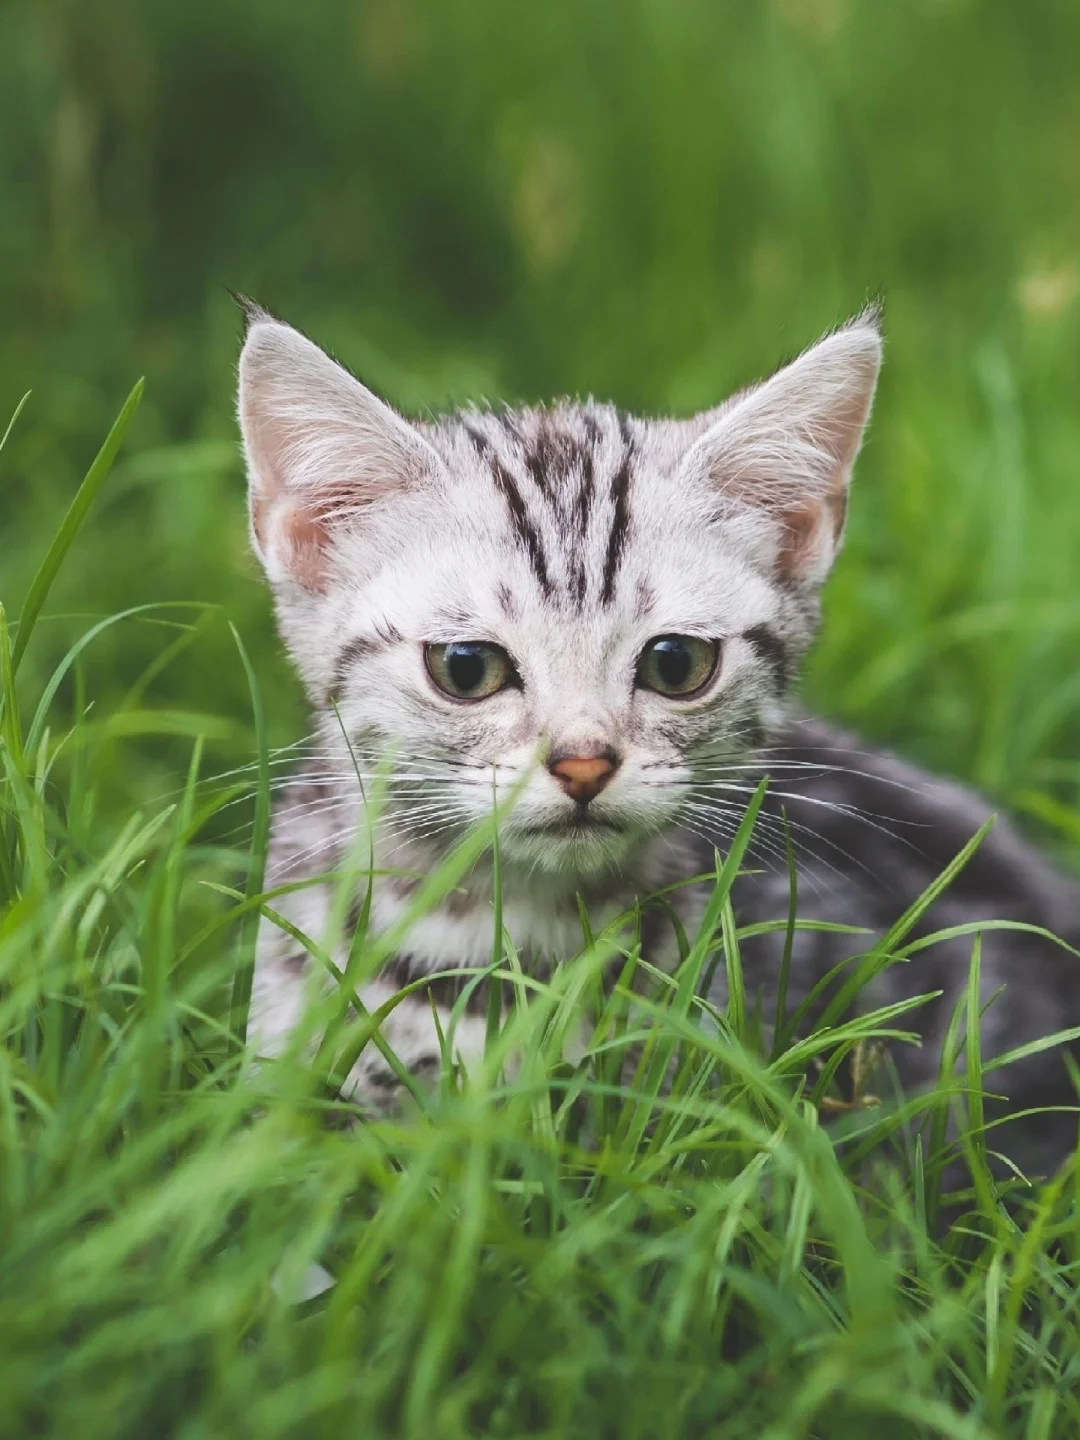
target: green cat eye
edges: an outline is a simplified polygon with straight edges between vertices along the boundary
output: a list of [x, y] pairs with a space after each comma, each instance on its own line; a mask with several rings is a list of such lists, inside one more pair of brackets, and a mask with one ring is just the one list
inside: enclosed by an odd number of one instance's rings
[[688, 698], [705, 687], [715, 671], [719, 650], [718, 642], [691, 636], [669, 634], [656, 637], [647, 644], [639, 657], [637, 669], [637, 685], [670, 697]]
[[446, 644], [430, 644], [425, 647], [425, 662], [430, 676], [437, 687], [448, 695], [460, 700], [478, 700], [488, 697], [515, 681], [516, 673], [509, 656], [500, 646], [485, 642], [454, 642]]

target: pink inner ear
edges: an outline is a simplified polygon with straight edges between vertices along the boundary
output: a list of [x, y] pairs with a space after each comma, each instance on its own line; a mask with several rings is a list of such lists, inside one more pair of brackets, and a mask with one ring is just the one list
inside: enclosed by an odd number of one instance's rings
[[820, 548], [823, 529], [829, 534], [829, 548], [834, 550], [838, 546], [843, 528], [847, 505], [847, 489], [837, 489], [823, 497], [819, 502], [788, 512], [784, 516], [785, 535], [777, 559], [777, 568], [787, 579], [798, 579], [804, 576], [806, 571], [813, 568], [817, 552]]
[[253, 501], [251, 509], [252, 526], [257, 544], [262, 552], [274, 546], [290, 578], [314, 594], [325, 591], [329, 576], [327, 553], [330, 542], [330, 530], [322, 519], [309, 509], [282, 500], [276, 503], [260, 499]]
[[342, 530], [360, 525], [366, 508], [424, 478], [442, 474], [442, 460], [423, 435], [310, 341], [282, 323], [261, 315], [249, 329], [239, 363], [239, 415], [247, 453], [252, 535], [265, 569], [274, 582], [286, 577], [311, 592], [325, 591], [331, 579], [335, 542]]
[[282, 518], [283, 539], [287, 538], [292, 557], [291, 569], [298, 582], [309, 590], [320, 592], [324, 590], [328, 579], [326, 557], [330, 538], [328, 529], [324, 522], [309, 511], [291, 507]]

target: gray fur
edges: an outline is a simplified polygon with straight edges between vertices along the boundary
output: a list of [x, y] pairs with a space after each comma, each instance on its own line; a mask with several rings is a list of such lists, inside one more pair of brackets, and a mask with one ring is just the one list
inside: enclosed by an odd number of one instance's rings
[[[371, 840], [376, 862], [371, 921], [380, 932], [396, 922], [416, 885], [471, 823], [489, 814], [495, 792], [519, 791], [501, 832], [506, 924], [528, 966], [541, 975], [580, 948], [578, 893], [599, 925], [654, 889], [710, 867], [713, 847], [729, 840], [758, 774], [769, 772], [773, 786], [755, 843], [754, 868], [735, 888], [739, 921], [783, 918], [789, 905], [779, 811], [788, 811], [797, 847], [801, 916], [857, 924], [881, 934], [971, 836], [987, 812], [975, 797], [880, 754], [863, 753], [825, 727], [790, 717], [789, 691], [818, 621], [818, 593], [840, 540], [850, 475], [871, 403], [881, 350], [875, 314], [860, 315], [764, 383], [689, 421], [635, 419], [594, 401], [498, 412], [469, 411], [420, 425], [404, 421], [297, 332], [255, 311], [241, 360], [240, 411], [251, 481], [253, 539], [274, 591], [281, 630], [311, 696], [317, 723], [311, 757], [275, 810], [270, 883], [333, 871], [366, 827], [368, 793], [386, 783]], [[979, 919], [1019, 919], [1076, 939], [1079, 889], [1056, 874], [1002, 824], [923, 921], [922, 932]], [[1073, 956], [1036, 937], [994, 932], [983, 943], [986, 996], [1007, 987], [985, 1016], [984, 1048], [990, 1055], [1080, 1020], [1080, 974]], [[424, 973], [487, 964], [492, 947], [491, 872], [482, 862], [444, 904], [412, 926], [406, 945], [361, 996], [372, 1007]], [[946, 996], [916, 1014], [927, 1044], [894, 1056], [906, 1086], [931, 1080], [944, 1025], [967, 976], [970, 940], [955, 940], [890, 969], [877, 985], [881, 1001], [941, 988]], [[302, 1014], [309, 976], [304, 951], [282, 930], [263, 924], [255, 980], [253, 1022], [261, 1050], [279, 1052]], [[673, 699], [634, 686], [636, 660], [650, 638], [675, 632], [721, 642], [717, 674], [693, 699]], [[511, 655], [519, 682], [479, 702], [460, 702], [438, 691], [424, 669], [425, 644], [495, 642]], [[998, 1074], [1013, 1109], [1073, 1099], [1060, 1057], [1050, 1053]], [[383, 1028], [393, 1048], [417, 1073], [432, 1067], [438, 1052], [426, 997], [401, 1004]], [[586, 810], [556, 784], [545, 763], [554, 754], [617, 757], [617, 770]], [[796, 1004], [834, 963], [862, 947], [846, 936], [799, 935], [790, 998]], [[1073, 1122], [1018, 1124], [1011, 1148], [1026, 1164], [1045, 1165], [1065, 1151]], [[317, 940], [328, 925], [330, 887], [317, 885], [281, 899], [281, 910]], [[380, 1055], [368, 1046], [348, 1087], [369, 1106], [385, 1106], [395, 1087]], [[767, 936], [746, 944], [747, 982], [769, 1005], [783, 941]], [[470, 1014], [456, 1035], [466, 1065], [483, 1046], [483, 1017]], [[686, 889], [677, 901], [689, 926], [700, 911], [701, 895]], [[439, 981], [432, 992], [445, 1015], [461, 984]]]

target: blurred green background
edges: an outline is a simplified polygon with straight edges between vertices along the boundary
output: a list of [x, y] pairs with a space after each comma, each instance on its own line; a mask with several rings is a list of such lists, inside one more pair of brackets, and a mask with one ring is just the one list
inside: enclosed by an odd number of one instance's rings
[[[807, 676], [807, 703], [932, 764], [967, 776], [1071, 843], [1080, 833], [1080, 595], [1076, 559], [1080, 544], [1080, 8], [1071, 0], [759, 0], [547, 0], [539, 6], [487, 0], [5, 0], [0, 10], [0, 411], [35, 392], [0, 463], [0, 599], [13, 611], [79, 479], [133, 380], [145, 372], [148, 392], [122, 461], [68, 562], [28, 658], [42, 679], [90, 617], [169, 598], [219, 604], [193, 642], [153, 679], [140, 705], [220, 715], [219, 760], [247, 753], [247, 689], [224, 619], [238, 623], [262, 675], [276, 741], [300, 734], [303, 706], [274, 640], [268, 604], [246, 546], [243, 488], [231, 408], [239, 323], [226, 287], [251, 293], [334, 350], [371, 384], [413, 412], [458, 400], [591, 392], [648, 411], [702, 407], [796, 351], [879, 291], [885, 296], [889, 356], [872, 433], [860, 466], [847, 548], [827, 594], [826, 631]], [[114, 626], [85, 652], [85, 701], [112, 715], [146, 665], [180, 634], [160, 616]], [[96, 758], [117, 803], [160, 785], [184, 747], [146, 736]]]

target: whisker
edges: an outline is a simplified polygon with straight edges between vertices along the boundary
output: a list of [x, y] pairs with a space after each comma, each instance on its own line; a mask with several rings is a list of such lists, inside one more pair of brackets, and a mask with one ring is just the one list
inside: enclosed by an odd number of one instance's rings
[[[797, 858], [802, 854], [823, 866], [838, 879], [844, 879], [844, 873], [828, 859], [811, 848], [809, 841], [824, 845], [841, 859], [861, 870], [873, 879], [873, 872], [860, 860], [823, 834], [788, 817], [786, 828], [792, 833], [792, 846]], [[755, 838], [760, 833], [771, 837], [775, 833], [784, 834], [785, 827], [783, 818], [760, 811], [755, 826]], [[787, 862], [786, 848], [777, 841], [772, 844], [772, 854], [786, 866]], [[703, 805], [699, 804], [698, 813], [710, 813]]]
[[[687, 806], [687, 813], [695, 815], [699, 820], [711, 827], [715, 826], [722, 820], [729, 821], [729, 834], [721, 838], [732, 838], [744, 813], [740, 810], [731, 810], [724, 813], [698, 806]], [[782, 847], [769, 835], [755, 827], [747, 853], [752, 853], [754, 849], [760, 849], [775, 860], [780, 861], [784, 853]], [[705, 837], [715, 844], [715, 829], [711, 834]]]

